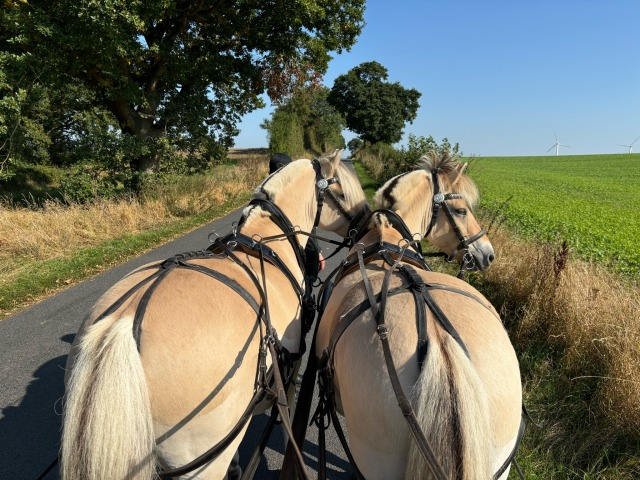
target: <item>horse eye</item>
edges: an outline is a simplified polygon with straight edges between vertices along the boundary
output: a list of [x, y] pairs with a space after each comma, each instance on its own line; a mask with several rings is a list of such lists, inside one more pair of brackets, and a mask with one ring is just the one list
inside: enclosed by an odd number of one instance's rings
[[455, 211], [457, 215], [462, 217], [466, 216], [467, 212], [467, 209], [465, 208], [458, 208], [460, 209], [456, 209]]

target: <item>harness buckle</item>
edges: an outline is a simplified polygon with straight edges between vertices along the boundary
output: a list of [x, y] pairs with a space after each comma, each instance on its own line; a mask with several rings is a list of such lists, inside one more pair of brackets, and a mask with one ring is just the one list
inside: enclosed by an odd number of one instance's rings
[[317, 181], [316, 186], [321, 190], [325, 190], [329, 185], [328, 181], [326, 179], [322, 178]]
[[180, 261], [184, 259], [184, 255], [183, 254], [179, 254], [165, 260], [161, 265], [161, 268], [166, 270], [167, 269], [175, 267], [179, 265]]
[[263, 238], [260, 234], [256, 233], [252, 235], [251, 239], [253, 243], [253, 247], [254, 246], [257, 244], [261, 244], [263, 239]]
[[[215, 243], [218, 238], [219, 240], [220, 236], [215, 229], [209, 233], [207, 238], [211, 243]], [[211, 238], [214, 236], [215, 236], [215, 238]]]
[[379, 324], [376, 329], [377, 332], [381, 339], [386, 339], [388, 335], [388, 329], [386, 325], [387, 324]]

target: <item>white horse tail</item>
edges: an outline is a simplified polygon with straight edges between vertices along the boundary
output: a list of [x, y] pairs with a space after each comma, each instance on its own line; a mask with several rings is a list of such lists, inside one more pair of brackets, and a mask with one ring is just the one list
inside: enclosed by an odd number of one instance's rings
[[128, 316], [122, 318], [106, 317], [88, 328], [79, 345], [79, 351], [68, 383], [64, 411], [64, 421], [60, 459], [62, 480], [134, 480], [149, 480], [154, 477], [156, 462], [154, 454], [155, 443], [149, 398], [145, 376], [137, 346], [132, 333], [132, 318]]
[[[427, 356], [418, 380], [413, 390], [413, 406], [420, 426], [431, 446], [448, 479], [475, 480], [491, 478], [489, 411], [486, 392], [471, 362], [457, 342], [449, 335], [443, 334], [440, 339], [435, 336], [430, 337]], [[405, 480], [424, 480], [433, 478], [429, 468], [412, 438]]]

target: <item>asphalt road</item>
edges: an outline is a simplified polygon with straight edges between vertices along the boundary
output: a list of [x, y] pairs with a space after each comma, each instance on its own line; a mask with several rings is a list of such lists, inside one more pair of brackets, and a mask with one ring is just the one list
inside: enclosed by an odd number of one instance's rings
[[[209, 244], [208, 234], [214, 229], [223, 234], [231, 230], [232, 223], [240, 218], [240, 209], [228, 215], [148, 253], [57, 294], [0, 322], [0, 478], [35, 480], [56, 457], [59, 449], [61, 422], [61, 398], [63, 394], [63, 371], [71, 343], [85, 315], [101, 294], [130, 271], [146, 263], [164, 259], [178, 253], [206, 248]], [[259, 479], [278, 479], [284, 448], [281, 427], [276, 427], [254, 478]], [[328, 479], [350, 479], [350, 467], [335, 435], [330, 428], [327, 440]], [[268, 418], [267, 414], [254, 417], [240, 448], [241, 466], [247, 461], [259, 439]], [[311, 473], [317, 470], [317, 429], [310, 426], [304, 448], [305, 461]], [[323, 273], [329, 273], [345, 253], [331, 259]], [[58, 476], [56, 467], [46, 476], [46, 480], [55, 480]], [[321, 243], [325, 256], [334, 249]]]

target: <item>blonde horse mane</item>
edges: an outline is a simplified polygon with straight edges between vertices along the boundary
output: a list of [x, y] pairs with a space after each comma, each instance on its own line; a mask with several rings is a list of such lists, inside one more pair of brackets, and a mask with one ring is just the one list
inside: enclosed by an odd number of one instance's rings
[[458, 193], [462, 195], [469, 206], [475, 206], [479, 198], [479, 194], [475, 183], [464, 172], [468, 164], [461, 163], [458, 154], [453, 154], [448, 149], [441, 154], [433, 150], [420, 158], [421, 168], [430, 173], [436, 168], [439, 172], [440, 191]]
[[478, 190], [474, 183], [464, 172], [466, 164], [461, 163], [458, 156], [447, 150], [441, 153], [433, 150], [418, 159], [418, 167], [414, 170], [397, 176], [388, 181], [375, 195], [376, 208], [386, 208], [394, 210], [409, 210], [409, 205], [424, 204], [425, 197], [431, 197], [433, 193], [433, 186], [431, 182], [431, 174], [434, 170], [438, 170], [438, 180], [441, 193], [458, 193], [462, 195], [467, 204], [471, 207], [475, 206], [479, 198]]
[[[321, 168], [322, 175], [326, 178], [333, 176], [338, 177], [344, 198], [343, 200], [346, 208], [350, 212], [358, 211], [363, 208], [366, 201], [364, 193], [356, 177], [342, 162], [337, 162], [336, 168], [336, 156], [341, 154], [342, 151], [337, 150], [330, 154], [326, 154], [318, 158]], [[309, 159], [299, 159], [288, 164], [265, 179], [259, 187], [254, 191], [253, 198], [262, 197], [265, 193], [273, 200], [277, 199], [279, 193], [293, 180], [302, 178], [301, 172], [304, 168], [313, 170]], [[312, 189], [316, 187], [310, 181], [308, 185], [301, 185], [301, 188], [308, 189]], [[313, 178], [315, 182], [315, 174]]]

